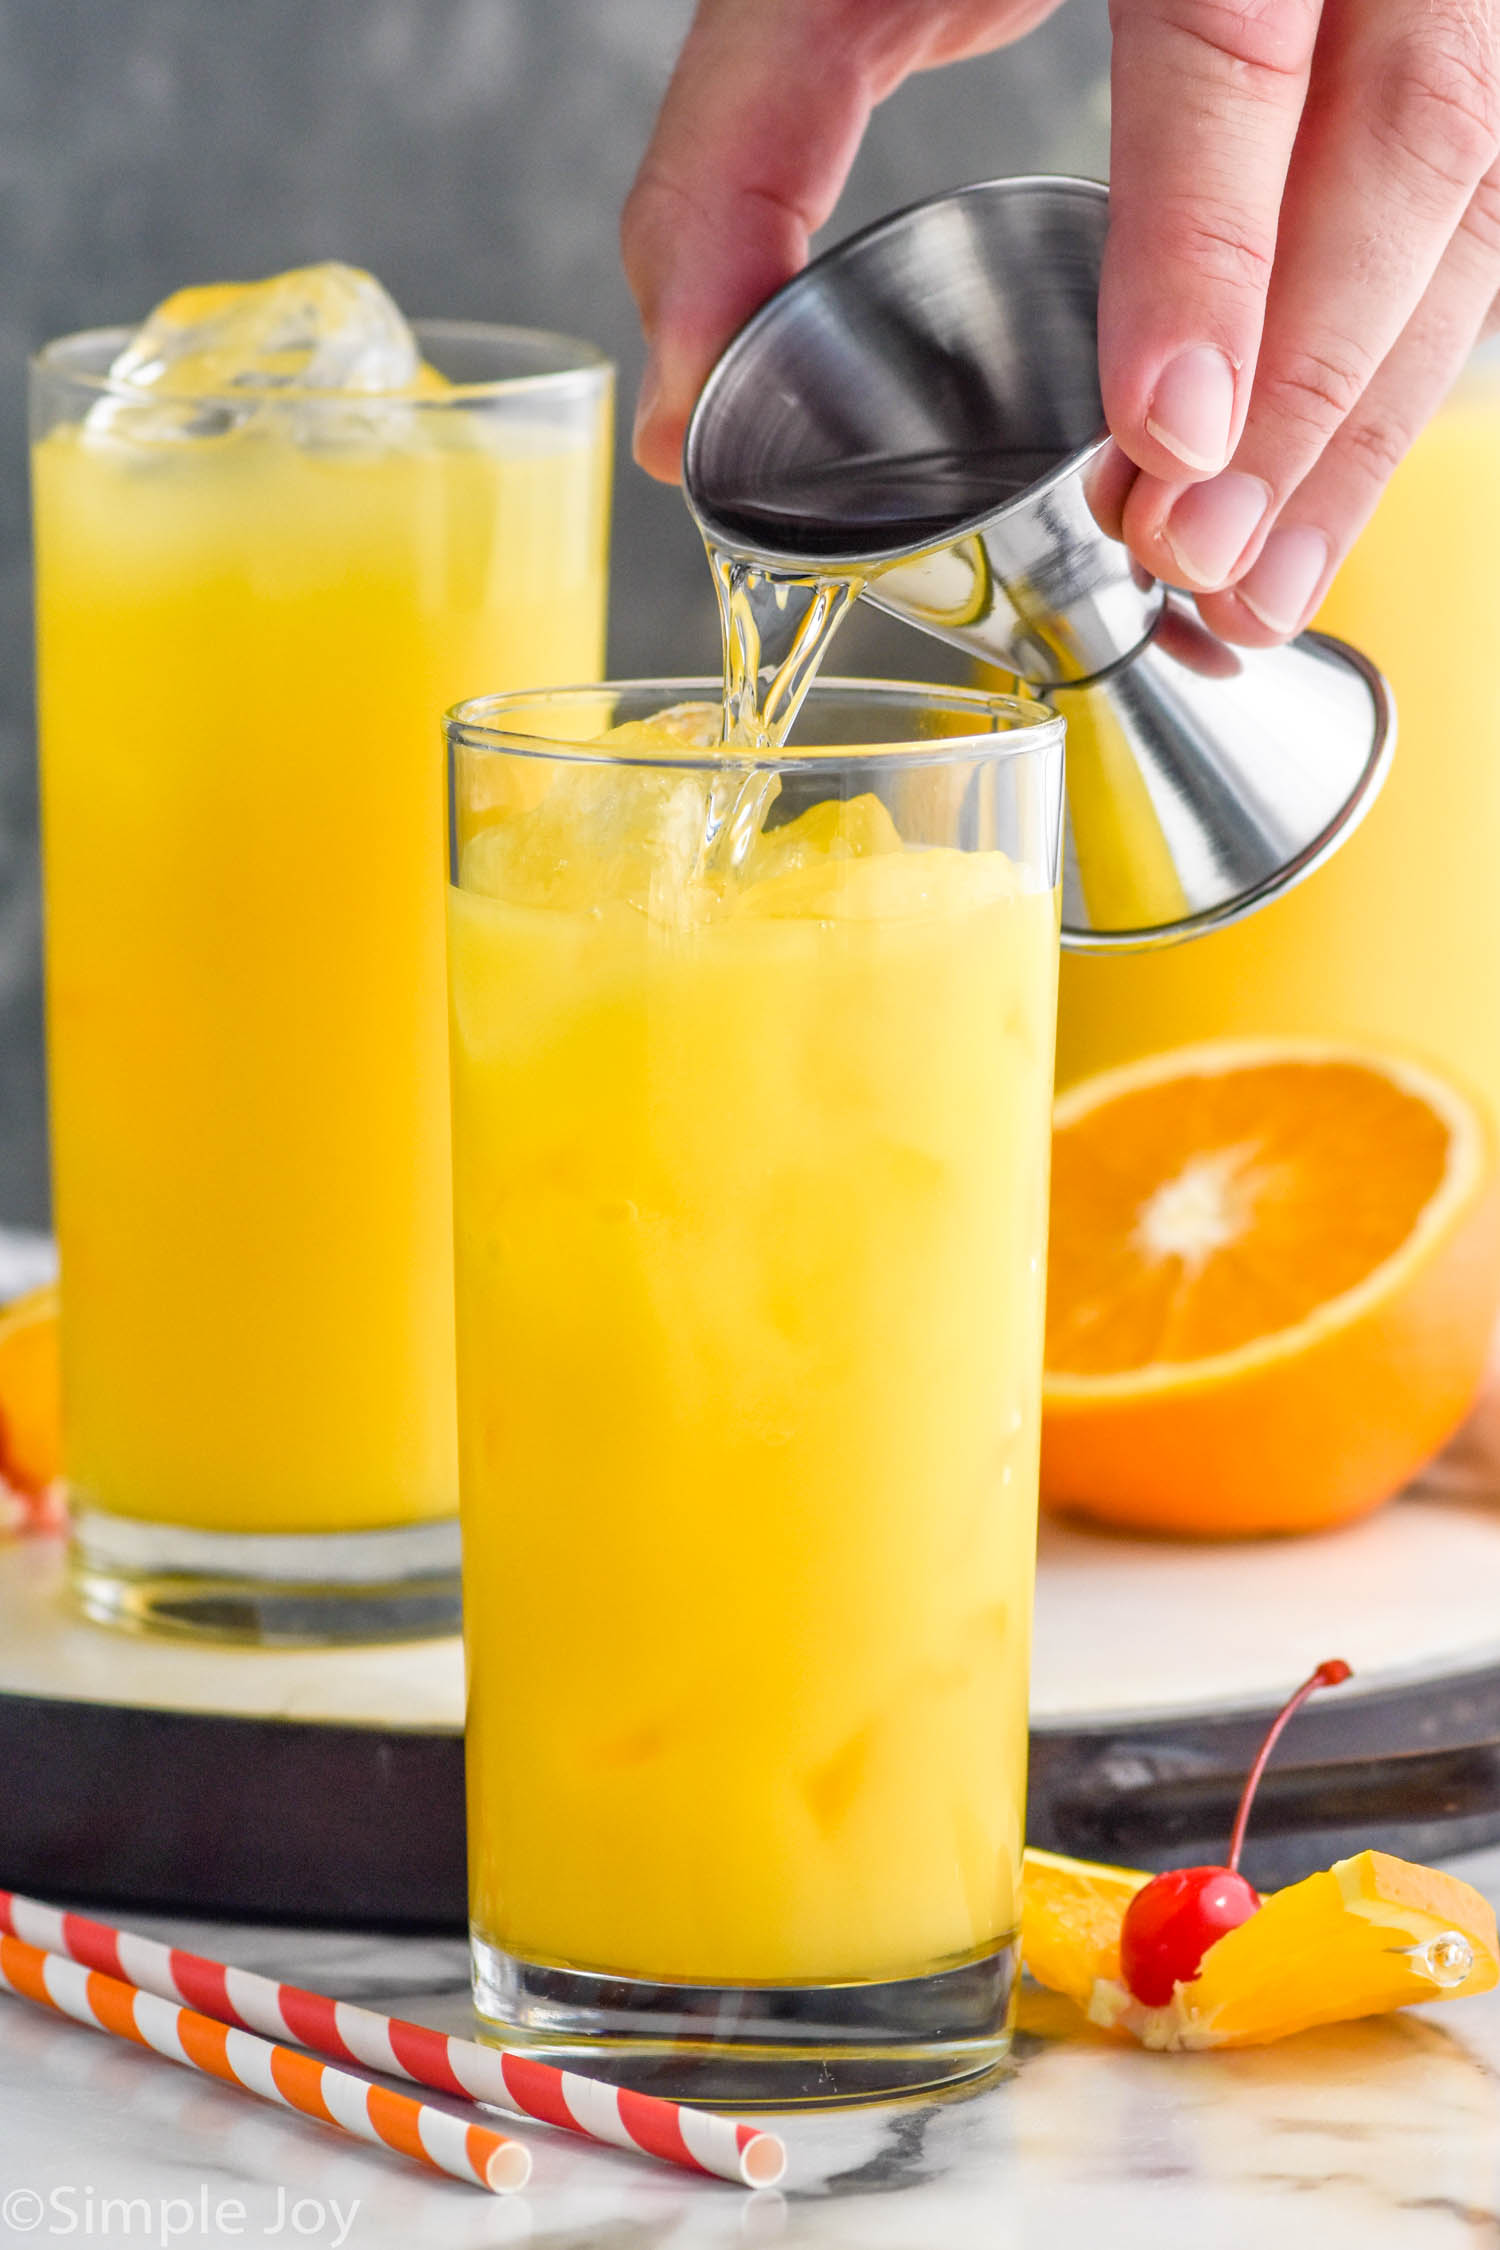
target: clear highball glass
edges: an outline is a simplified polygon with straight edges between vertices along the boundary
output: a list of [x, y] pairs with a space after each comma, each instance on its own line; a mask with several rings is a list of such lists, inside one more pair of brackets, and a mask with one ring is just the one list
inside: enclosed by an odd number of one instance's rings
[[477, 682], [585, 678], [602, 665], [612, 369], [590, 346], [542, 334], [439, 321], [416, 330], [432, 381], [408, 396], [243, 387], [220, 396], [164, 396], [111, 375], [127, 333], [97, 332], [49, 344], [33, 365], [33, 436], [51, 1152], [61, 1267], [65, 1443], [73, 1598], [97, 1622], [214, 1639], [317, 1644], [456, 1632], [459, 1594], [444, 963], [444, 813], [433, 721]]
[[1006, 2050], [1016, 1978], [1036, 1500], [1063, 727], [1044, 707], [1003, 696], [842, 680], [814, 684], [791, 745], [774, 753], [717, 747], [718, 682], [662, 681], [488, 697], [450, 712], [450, 1001], [472, 1928], [477, 2012], [495, 2040], [694, 2100], [783, 2104], [926, 2088], [987, 2070]]

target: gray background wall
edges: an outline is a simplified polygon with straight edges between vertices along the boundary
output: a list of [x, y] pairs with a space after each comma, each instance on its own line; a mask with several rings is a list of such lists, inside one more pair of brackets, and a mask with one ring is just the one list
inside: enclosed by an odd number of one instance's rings
[[[537, 323], [591, 336], [619, 359], [623, 384], [610, 661], [617, 672], [691, 668], [717, 661], [706, 570], [679, 499], [632, 469], [624, 442], [641, 357], [631, 304], [617, 265], [616, 220], [692, 0], [0, 0], [0, 1223], [43, 1223], [46, 1195], [24, 439], [24, 360], [38, 341], [73, 328], [132, 320], [182, 282], [251, 276], [334, 255], [373, 268], [408, 311]], [[890, 207], [971, 177], [1044, 168], [1103, 173], [1107, 136], [1105, 0], [1067, 0], [1060, 16], [1009, 53], [911, 82], [879, 113], [831, 232], [839, 234]], [[917, 672], [901, 637], [889, 659], [873, 621], [849, 659]]]

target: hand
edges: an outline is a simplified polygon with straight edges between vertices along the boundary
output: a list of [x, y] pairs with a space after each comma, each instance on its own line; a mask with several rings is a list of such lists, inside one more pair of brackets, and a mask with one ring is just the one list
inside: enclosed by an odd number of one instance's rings
[[[1500, 0], [1112, 0], [1114, 109], [1110, 233], [1101, 287], [1100, 364], [1106, 415], [1116, 443], [1094, 485], [1096, 512], [1154, 574], [1198, 591], [1204, 618], [1226, 639], [1267, 646], [1304, 625], [1402, 453], [1443, 396], [1484, 328], [1500, 279]], [[873, 107], [910, 73], [1007, 45], [1050, 13], [1058, 0], [701, 0], [623, 219], [623, 256], [651, 347], [635, 430], [637, 459], [657, 476], [675, 479], [687, 413], [719, 349], [749, 312], [805, 262], [809, 235], [829, 218]]]

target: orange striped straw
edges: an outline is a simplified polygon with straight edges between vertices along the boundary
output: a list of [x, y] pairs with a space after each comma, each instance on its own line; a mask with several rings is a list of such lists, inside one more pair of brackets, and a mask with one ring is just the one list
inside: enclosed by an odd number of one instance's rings
[[530, 2151], [516, 2140], [165, 2000], [129, 1983], [0, 1933], [0, 1987], [80, 2022], [149, 2048], [167, 2058], [362, 2139], [382, 2145], [465, 2182], [502, 2194], [524, 2187], [532, 2169]]
[[276, 2040], [289, 2039], [339, 2063], [352, 2063], [539, 2121], [601, 2143], [631, 2149], [691, 2172], [712, 2174], [754, 2189], [774, 2186], [787, 2169], [784, 2145], [776, 2135], [740, 2121], [621, 2087], [508, 2050], [485, 2046], [225, 1964], [0, 1888], [0, 1929], [41, 1948], [242, 2029]]

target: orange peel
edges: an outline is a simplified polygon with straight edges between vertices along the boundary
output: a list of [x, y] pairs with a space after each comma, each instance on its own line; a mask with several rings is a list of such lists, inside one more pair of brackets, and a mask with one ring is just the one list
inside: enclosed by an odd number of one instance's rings
[[17, 1505], [3, 1512], [27, 1521], [45, 1507], [61, 1475], [61, 1392], [58, 1297], [55, 1285], [47, 1285], [0, 1309], [0, 1482]]
[[1256, 1914], [1208, 1948], [1197, 1977], [1161, 2008], [1146, 2008], [1129, 1994], [1119, 1977], [1119, 1931], [1130, 1899], [1150, 1878], [1142, 1873], [1028, 1849], [1025, 1856], [1022, 1935], [1023, 1962], [1036, 1981], [1071, 1998], [1096, 2026], [1132, 2034], [1143, 2046], [1167, 2050], [1198, 2050], [1264, 2044], [1306, 2029], [1385, 2013], [1410, 2004], [1467, 1997], [1500, 1984], [1500, 1949], [1494, 1912], [1480, 1893], [1454, 1876], [1377, 1851], [1363, 1851], [1267, 1897]]
[[1426, 1065], [1378, 1051], [1302, 1040], [1209, 1042], [1110, 1071], [1072, 1087], [1056, 1104], [1041, 1475], [1044, 1501], [1121, 1526], [1195, 1537], [1245, 1536], [1325, 1527], [1364, 1513], [1397, 1491], [1457, 1429], [1480, 1387], [1500, 1295], [1500, 1205], [1492, 1124], [1477, 1102]]

